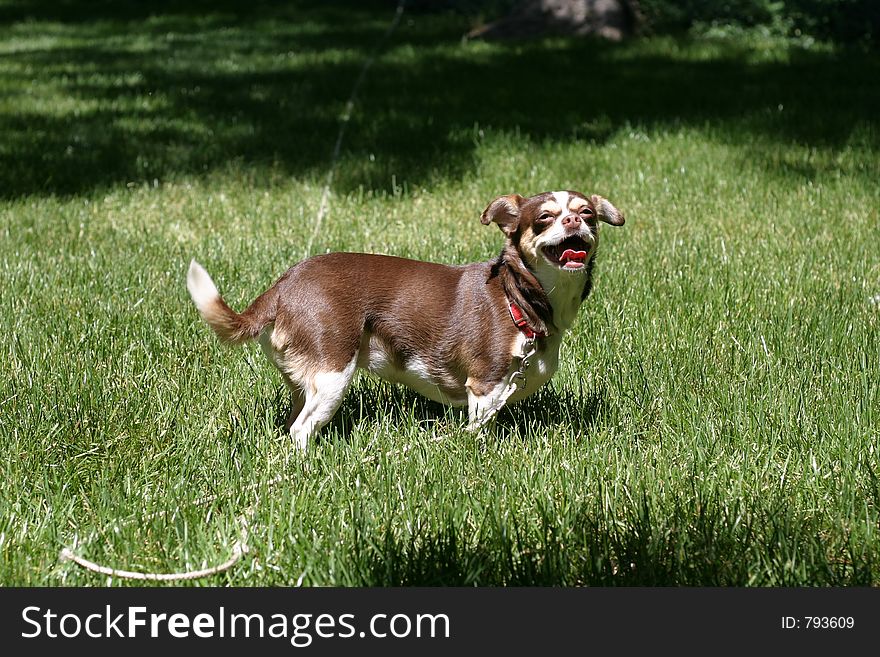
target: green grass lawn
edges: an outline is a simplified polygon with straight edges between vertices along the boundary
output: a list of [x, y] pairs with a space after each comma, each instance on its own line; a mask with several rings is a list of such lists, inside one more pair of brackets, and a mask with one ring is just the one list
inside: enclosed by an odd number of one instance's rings
[[[4, 585], [103, 585], [109, 581], [58, 559], [63, 546], [109, 567], [160, 572], [202, 568], [227, 559], [246, 519], [250, 552], [233, 570], [197, 583], [219, 585], [878, 585], [880, 575], [880, 57], [747, 35], [715, 40], [651, 39], [620, 44], [559, 40], [511, 44], [461, 43], [466, 18], [409, 11], [369, 72], [347, 129], [325, 219], [307, 253], [344, 106], [356, 78], [391, 20], [394, 3], [173, 3], [56, 3], [1, 0], [0, 5], [0, 460], [0, 582]], [[337, 417], [301, 460], [283, 430], [288, 394], [255, 345], [225, 349], [199, 318], [185, 290], [185, 271], [193, 256], [204, 264], [233, 308], [241, 309], [296, 260], [331, 249], [379, 252], [452, 263], [487, 260], [499, 251], [503, 235], [477, 218], [496, 194], [568, 189], [605, 195], [628, 215], [624, 228], [605, 228], [592, 294], [562, 348], [560, 371], [538, 396], [502, 412], [494, 432], [469, 435], [462, 415], [360, 374]]]

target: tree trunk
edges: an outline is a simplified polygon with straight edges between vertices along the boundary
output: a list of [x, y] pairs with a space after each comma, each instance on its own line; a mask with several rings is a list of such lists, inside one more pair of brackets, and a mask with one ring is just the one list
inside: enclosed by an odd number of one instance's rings
[[574, 35], [578, 36], [593, 35], [616, 41], [632, 34], [640, 18], [637, 0], [524, 0], [507, 15], [498, 20], [474, 30], [468, 34], [468, 38], [499, 39], [513, 39], [553, 35]]

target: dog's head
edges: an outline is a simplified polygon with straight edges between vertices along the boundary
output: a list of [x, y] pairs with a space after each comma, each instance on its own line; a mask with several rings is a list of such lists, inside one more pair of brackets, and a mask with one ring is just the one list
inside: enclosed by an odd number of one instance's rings
[[617, 226], [624, 225], [624, 215], [607, 200], [598, 195], [586, 196], [574, 191], [544, 192], [528, 198], [516, 194], [498, 197], [481, 213], [482, 224], [496, 223], [531, 268], [536, 271], [547, 270], [571, 272], [582, 271], [593, 256], [598, 244], [598, 221]]

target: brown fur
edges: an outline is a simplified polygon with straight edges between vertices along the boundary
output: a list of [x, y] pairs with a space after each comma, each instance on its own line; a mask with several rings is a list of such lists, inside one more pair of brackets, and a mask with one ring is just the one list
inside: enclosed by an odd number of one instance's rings
[[[457, 267], [389, 256], [355, 253], [334, 253], [312, 257], [294, 266], [242, 313], [237, 315], [219, 298], [217, 313], [203, 317], [223, 341], [234, 343], [254, 338], [272, 322], [276, 333], [285, 337], [283, 343], [273, 345], [279, 351], [301, 355], [320, 354], [323, 366], [334, 371], [343, 369], [358, 350], [365, 330], [379, 337], [391, 350], [401, 370], [413, 356], [425, 354], [425, 345], [431, 345], [429, 368], [436, 372], [452, 368], [455, 374], [446, 387], [463, 386], [469, 375], [478, 380], [501, 379], [509, 363], [509, 356], [494, 349], [495, 341], [512, 342], [517, 332], [503, 302], [503, 279], [513, 274], [492, 275], [497, 263], [481, 263]], [[346, 322], [339, 322], [339, 308], [345, 308]], [[491, 344], [484, 344], [479, 335], [491, 338]], [[474, 308], [485, 310], [474, 314]]]

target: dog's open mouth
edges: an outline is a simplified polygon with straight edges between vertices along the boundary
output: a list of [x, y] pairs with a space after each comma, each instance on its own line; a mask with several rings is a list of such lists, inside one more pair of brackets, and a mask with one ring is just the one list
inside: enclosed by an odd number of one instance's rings
[[570, 270], [575, 270], [582, 269], [585, 265], [590, 246], [585, 240], [578, 236], [572, 236], [567, 238], [558, 244], [544, 247], [542, 249], [544, 256], [551, 262], [563, 269]]

